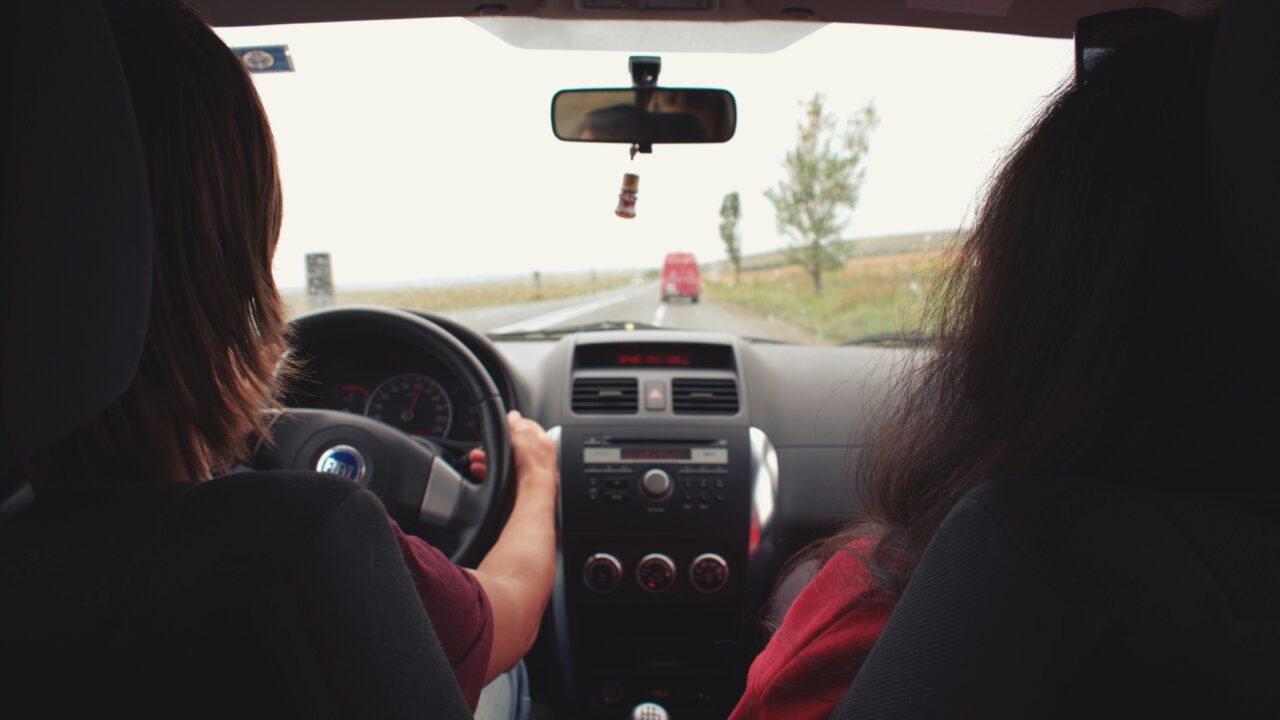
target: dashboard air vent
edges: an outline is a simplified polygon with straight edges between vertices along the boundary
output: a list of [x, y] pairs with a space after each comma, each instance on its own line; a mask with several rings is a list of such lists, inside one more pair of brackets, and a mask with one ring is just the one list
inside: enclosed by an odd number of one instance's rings
[[678, 378], [673, 380], [672, 399], [672, 409], [675, 414], [733, 415], [739, 411], [739, 401], [736, 381], [731, 379], [704, 379]]
[[581, 414], [635, 414], [638, 410], [638, 399], [637, 380], [633, 378], [579, 378], [574, 381], [572, 393], [572, 411]]

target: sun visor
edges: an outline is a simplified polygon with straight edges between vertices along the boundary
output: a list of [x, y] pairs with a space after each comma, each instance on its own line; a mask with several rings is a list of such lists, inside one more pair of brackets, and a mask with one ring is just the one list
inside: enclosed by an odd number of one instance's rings
[[102, 411], [128, 388], [138, 366], [147, 326], [153, 242], [148, 187], [139, 135], [127, 84], [104, 12], [96, 0], [43, 0], [8, 4], [5, 9], [9, 107], [4, 132], [0, 276], [0, 471], [54, 442]]
[[1273, 0], [1237, 0], [1225, 4], [1215, 45], [1207, 100], [1210, 161], [1219, 229], [1225, 251], [1235, 254], [1231, 259], [1243, 279], [1256, 291], [1274, 296], [1280, 294], [1276, 278], [1280, 265], [1280, 233], [1277, 229], [1274, 209], [1280, 200], [1280, 41], [1280, 3]]

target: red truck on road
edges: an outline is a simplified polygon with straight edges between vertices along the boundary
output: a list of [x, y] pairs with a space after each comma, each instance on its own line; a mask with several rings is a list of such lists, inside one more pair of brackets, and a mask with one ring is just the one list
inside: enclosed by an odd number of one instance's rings
[[701, 282], [700, 271], [694, 255], [690, 253], [669, 253], [665, 258], [661, 274], [660, 285], [661, 301], [665, 302], [674, 297], [689, 297], [694, 304], [700, 299]]

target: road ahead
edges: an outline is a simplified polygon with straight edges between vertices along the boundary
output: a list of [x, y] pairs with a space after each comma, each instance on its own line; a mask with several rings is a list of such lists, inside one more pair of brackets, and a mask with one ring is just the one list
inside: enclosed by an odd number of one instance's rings
[[454, 311], [444, 314], [485, 333], [499, 333], [541, 330], [607, 321], [630, 321], [650, 324], [666, 328], [725, 332], [746, 337], [766, 338], [791, 342], [810, 343], [817, 341], [813, 334], [788, 324], [757, 316], [737, 308], [705, 301], [695, 304], [686, 300], [660, 301], [658, 283], [652, 282], [575, 298], [507, 306]]

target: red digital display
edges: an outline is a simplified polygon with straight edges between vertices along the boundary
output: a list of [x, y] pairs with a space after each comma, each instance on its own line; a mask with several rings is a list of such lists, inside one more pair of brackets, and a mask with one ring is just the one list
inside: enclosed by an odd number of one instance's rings
[[673, 353], [622, 353], [617, 356], [617, 366], [666, 367], [688, 367], [692, 365], [692, 359], [690, 355]]
[[691, 460], [691, 450], [687, 449], [629, 448], [621, 448], [621, 460]]
[[574, 368], [690, 368], [734, 370], [735, 366], [732, 348], [726, 345], [691, 343], [663, 343], [628, 342], [624, 343], [591, 344], [579, 346], [575, 351]]

